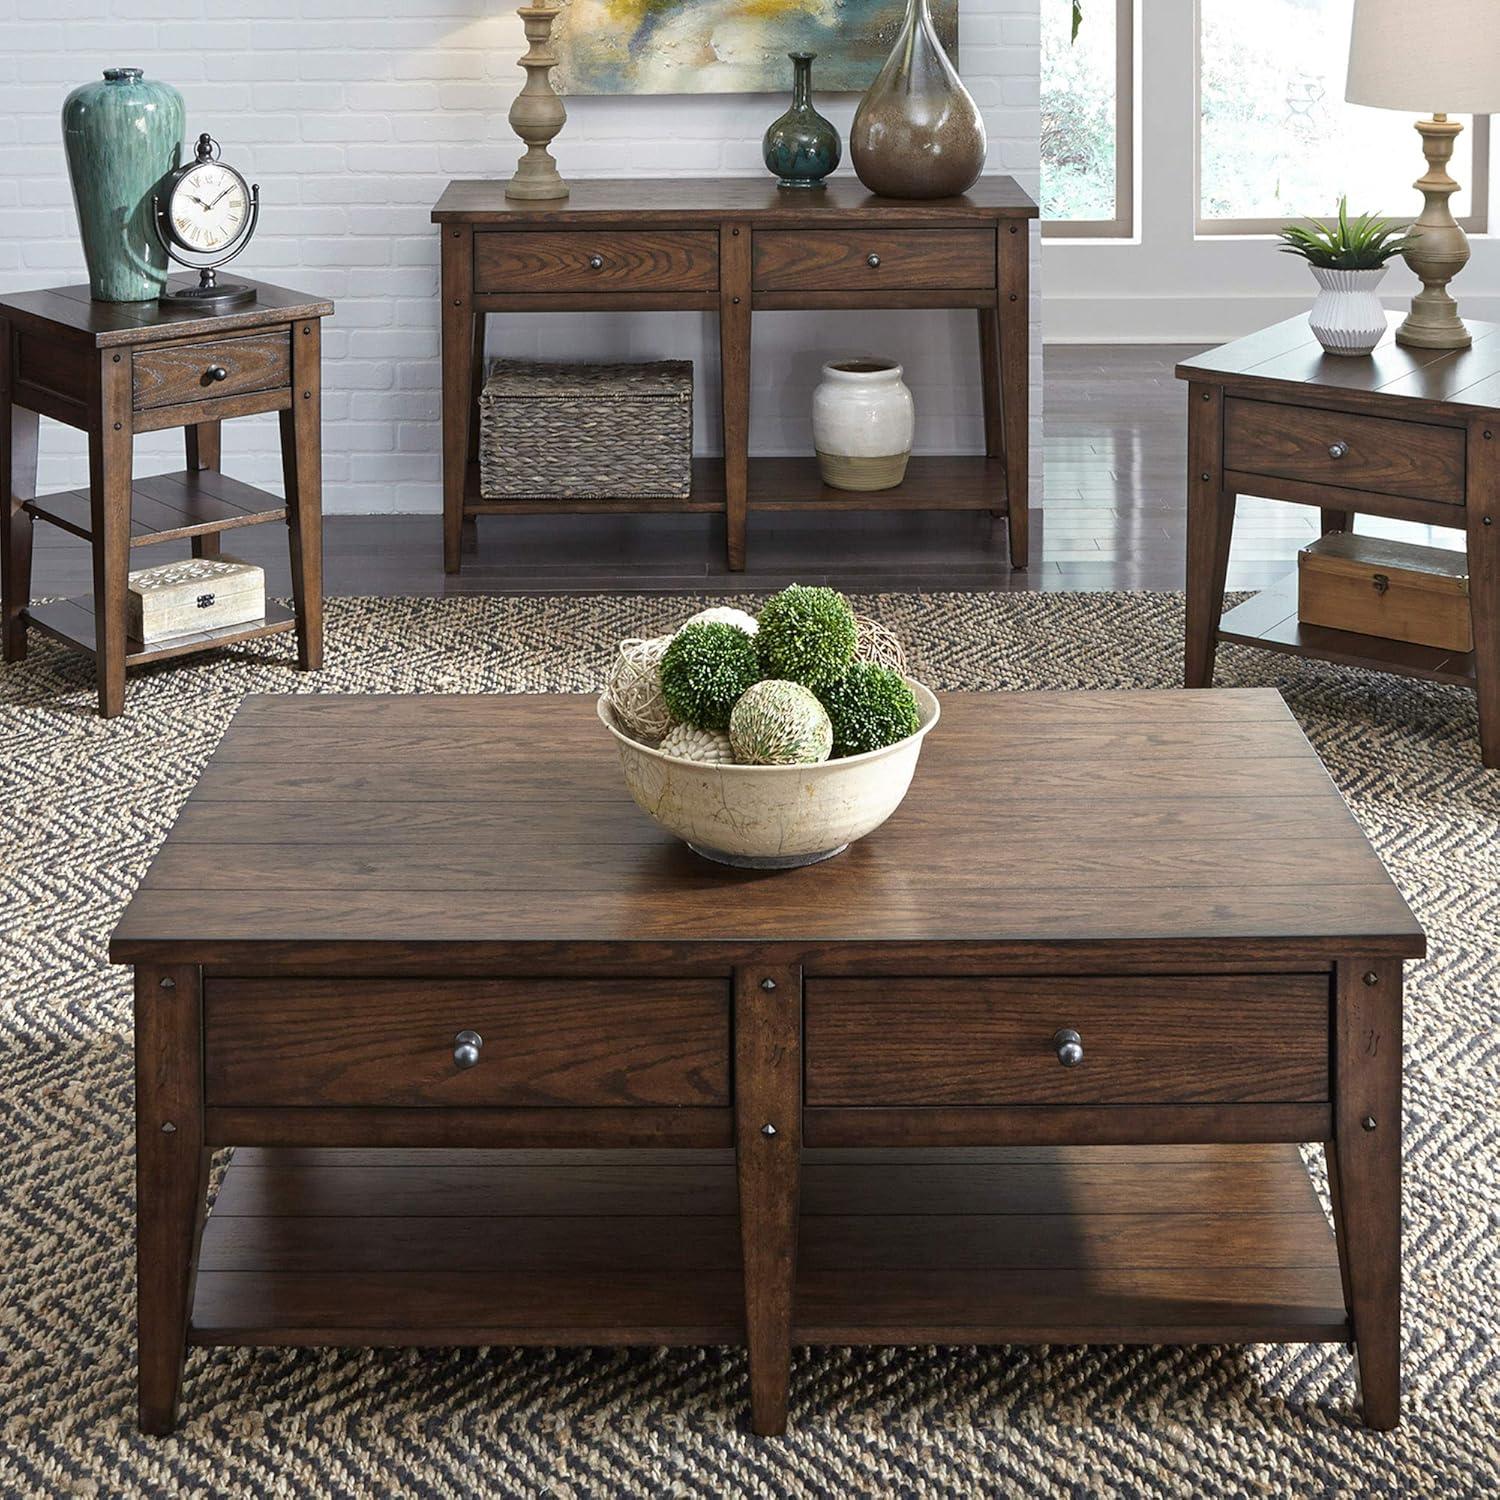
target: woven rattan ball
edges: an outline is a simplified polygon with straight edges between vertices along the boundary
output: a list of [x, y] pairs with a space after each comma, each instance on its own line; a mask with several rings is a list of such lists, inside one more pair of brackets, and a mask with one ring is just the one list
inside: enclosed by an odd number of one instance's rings
[[635, 737], [655, 743], [667, 733], [673, 722], [662, 695], [660, 662], [673, 637], [662, 636], [654, 638], [628, 638], [621, 641], [607, 679], [606, 692], [621, 727]]
[[857, 639], [856, 644], [856, 659], [873, 662], [905, 675], [907, 671], [906, 655], [899, 638], [888, 627], [868, 616], [856, 614]]
[[724, 623], [734, 625], [753, 636], [757, 633], [758, 624], [754, 616], [741, 609], [729, 606], [716, 606], [702, 610], [684, 622], [684, 626], [695, 623]]

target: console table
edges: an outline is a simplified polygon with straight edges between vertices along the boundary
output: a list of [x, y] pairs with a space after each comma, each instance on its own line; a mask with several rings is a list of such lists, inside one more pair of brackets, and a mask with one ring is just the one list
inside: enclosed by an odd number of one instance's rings
[[[950, 200], [898, 201], [874, 197], [854, 178], [834, 178], [822, 190], [783, 190], [769, 179], [582, 180], [567, 199], [543, 202], [506, 199], [503, 181], [451, 182], [432, 211], [441, 234], [445, 569], [457, 573], [479, 515], [572, 512], [688, 511], [725, 514], [729, 568], [745, 566], [747, 512], [757, 510], [981, 509], [1007, 517], [1011, 565], [1024, 569], [1028, 554], [1029, 222], [1039, 209], [1009, 176], [983, 177], [966, 196]], [[724, 457], [695, 460], [690, 500], [485, 500], [479, 489], [477, 411], [488, 313], [684, 310], [717, 314], [720, 339]], [[824, 486], [815, 458], [750, 458], [748, 451], [752, 315], [760, 310], [969, 308], [976, 311], [986, 451], [982, 456], [915, 456], [900, 487], [870, 494]]]
[[[768, 875], [703, 861], [638, 810], [588, 696], [270, 696], [245, 699], [112, 937], [111, 959], [134, 965], [140, 1419], [148, 1433], [172, 1429], [187, 1345], [746, 1344], [755, 1430], [783, 1429], [794, 1344], [1356, 1342], [1366, 1422], [1390, 1428], [1399, 1414], [1402, 959], [1425, 952], [1420, 929], [1278, 693], [1181, 691], [947, 695], [905, 804], [875, 833], [823, 864]], [[1295, 1143], [1323, 1143], [1337, 1212], [1332, 1237]], [[238, 1148], [205, 1224], [209, 1151]]]
[[[1477, 693], [1482, 764], [1500, 768], [1500, 324], [1471, 322], [1474, 344], [1466, 349], [1410, 349], [1393, 341], [1400, 314], [1391, 313], [1386, 338], [1367, 359], [1326, 355], [1301, 315], [1180, 364], [1176, 375], [1188, 383], [1186, 687], [1211, 687], [1218, 640], [1468, 687]], [[1457, 529], [1466, 535], [1474, 650], [1464, 654], [1299, 622], [1296, 573], [1221, 616], [1237, 493], [1320, 508], [1322, 532], [1348, 530], [1355, 515], [1366, 514]]]
[[[24, 659], [28, 626], [94, 655], [100, 714], [112, 718], [124, 708], [126, 668], [296, 630], [300, 669], [315, 670], [321, 663], [321, 320], [334, 311], [328, 300], [253, 282], [256, 300], [217, 314], [148, 302], [110, 303], [91, 300], [87, 285], [0, 296], [0, 482], [7, 488], [0, 514], [5, 661]], [[268, 601], [263, 619], [143, 644], [127, 639], [127, 586], [133, 548], [187, 539], [194, 556], [218, 556], [222, 532], [268, 521], [288, 526], [294, 609]], [[32, 522], [44, 521], [91, 543], [94, 584], [90, 597], [31, 605]], [[272, 410], [279, 413], [285, 499], [220, 473], [222, 421]], [[39, 416], [46, 416], [88, 434], [90, 482], [78, 490], [45, 496], [36, 495]], [[174, 428], [185, 430], [186, 469], [137, 479], [132, 472], [135, 434]]]

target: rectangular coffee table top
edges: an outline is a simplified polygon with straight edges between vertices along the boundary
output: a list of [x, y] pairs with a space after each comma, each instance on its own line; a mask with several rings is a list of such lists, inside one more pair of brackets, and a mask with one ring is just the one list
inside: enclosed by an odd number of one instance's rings
[[660, 966], [729, 961], [755, 943], [795, 943], [829, 972], [858, 963], [890, 972], [939, 944], [956, 963], [1065, 959], [1082, 967], [1148, 959], [1163, 963], [1324, 961], [1342, 955], [1421, 956], [1424, 935], [1277, 692], [1273, 691], [946, 693], [905, 802], [886, 825], [827, 863], [778, 873], [731, 869], [701, 859], [636, 808], [591, 696], [264, 696], [246, 698], [112, 937], [114, 961], [333, 966], [358, 954], [368, 972], [372, 946], [398, 966], [441, 955], [459, 962], [545, 963], [552, 959]]

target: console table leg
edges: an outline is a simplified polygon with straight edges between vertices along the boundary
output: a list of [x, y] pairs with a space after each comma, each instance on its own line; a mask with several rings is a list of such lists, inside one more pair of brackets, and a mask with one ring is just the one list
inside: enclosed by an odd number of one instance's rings
[[[187, 469], [192, 472], [220, 470], [222, 457], [222, 424], [218, 420], [184, 427], [184, 433]], [[220, 533], [210, 531], [190, 538], [191, 555], [196, 558], [218, 558], [221, 554]]]
[[292, 581], [301, 671], [318, 670], [322, 661], [321, 386], [320, 319], [293, 325], [292, 408], [279, 414], [284, 480], [287, 498]]
[[135, 1058], [136, 1064], [138, 1376], [139, 1426], [147, 1434], [164, 1435], [175, 1427], [199, 1240], [205, 1215], [209, 1153], [203, 1146], [200, 980], [196, 966], [138, 967], [135, 972]]
[[1500, 768], [1500, 450], [1500, 424], [1487, 417], [1471, 424], [1468, 437], [1467, 532], [1470, 602], [1482, 764], [1489, 769]]
[[753, 1431], [764, 1436], [783, 1433], [787, 1420], [800, 1187], [802, 978], [799, 966], [753, 966], [736, 969], [734, 984], [736, 1145]]
[[472, 227], [465, 225], [446, 225], [441, 236], [443, 466], [444, 515], [444, 571], [450, 574], [461, 571], [462, 531], [471, 425], [475, 420], [472, 395], [472, 371], [475, 349], [472, 303], [473, 278]]
[[1334, 1057], [1336, 1225], [1342, 1236], [1339, 1248], [1357, 1354], [1359, 1379], [1365, 1423], [1378, 1431], [1396, 1427], [1400, 1414], [1400, 1339], [1402, 968], [1400, 961], [1342, 961], [1337, 965]]
[[1236, 497], [1223, 491], [1222, 456], [1222, 389], [1193, 383], [1189, 389], [1189, 417], [1187, 495], [1186, 606], [1184, 685], [1190, 688], [1212, 687], [1218, 628], [1222, 611]]
[[720, 345], [725, 496], [727, 568], [741, 572], [747, 564], [747, 513], [751, 335], [751, 232], [747, 225], [724, 224], [720, 230]]
[[132, 390], [130, 356], [101, 352], [98, 403], [90, 421], [89, 446], [96, 677], [101, 716], [116, 717], [124, 708], [128, 581], [133, 474]]
[[3, 644], [5, 661], [19, 661], [25, 659], [27, 631], [23, 613], [30, 602], [33, 518], [22, 508], [25, 501], [35, 498], [38, 457], [39, 415], [13, 404], [10, 371], [10, 325], [0, 320], [0, 483], [6, 490], [0, 497], [0, 573], [3, 577]]
[[1012, 223], [1000, 227], [998, 265], [998, 316], [1001, 356], [1000, 385], [1002, 398], [1009, 548], [1012, 569], [1023, 570], [1029, 565], [1029, 470], [1030, 298], [1029, 294], [1030, 238], [1028, 225]]

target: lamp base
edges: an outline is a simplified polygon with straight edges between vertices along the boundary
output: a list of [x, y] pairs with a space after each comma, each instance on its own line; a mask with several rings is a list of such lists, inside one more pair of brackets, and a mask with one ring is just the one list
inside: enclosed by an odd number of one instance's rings
[[1423, 289], [1412, 299], [1411, 310], [1395, 335], [1397, 343], [1409, 347], [1453, 349], [1470, 347], [1473, 338], [1459, 316], [1457, 303], [1447, 290], [1450, 281], [1470, 259], [1467, 237], [1452, 215], [1448, 200], [1459, 186], [1446, 169], [1462, 126], [1440, 114], [1429, 120], [1418, 121], [1415, 127], [1421, 136], [1429, 171], [1414, 184], [1424, 197], [1424, 208], [1411, 228], [1414, 243], [1403, 253], [1407, 264], [1423, 283]]

